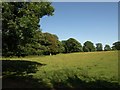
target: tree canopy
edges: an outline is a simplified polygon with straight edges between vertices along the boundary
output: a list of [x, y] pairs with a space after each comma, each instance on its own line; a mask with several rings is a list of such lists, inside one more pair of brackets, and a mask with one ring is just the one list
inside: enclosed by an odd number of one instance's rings
[[[40, 33], [39, 26], [40, 18], [41, 18], [46, 15], [53, 15], [54, 9], [51, 5], [51, 3], [49, 2], [4, 2], [2, 5], [2, 30], [3, 44], [2, 42], [3, 50], [3, 55], [10, 54], [10, 55], [21, 54], [24, 52], [28, 51], [31, 49], [32, 52], [36, 51], [32, 46], [34, 43], [36, 46], [37, 42], [36, 39], [33, 37], [36, 37], [36, 33]], [[27, 48], [25, 47], [29, 47], [29, 50]]]
[[120, 41], [116, 41], [118, 42], [114, 42], [112, 48], [114, 50], [120, 50]]
[[47, 46], [47, 52], [46, 50], [45, 54], [56, 54], [60, 52], [61, 52], [62, 48], [62, 47], [59, 40], [58, 41], [58, 37], [56, 35], [48, 33], [42, 33], [44, 34], [45, 42], [46, 40], [45, 46]]
[[83, 51], [82, 48], [81, 42], [80, 44], [76, 39], [72, 38], [67, 39], [69, 40], [63, 41], [62, 42], [65, 48], [65, 52], [68, 53], [75, 52], [79, 52]]
[[95, 46], [94, 45], [91, 41], [87, 41], [84, 43], [83, 50], [85, 52], [90, 52], [95, 51]]
[[102, 43], [97, 43], [96, 46], [96, 50], [98, 51], [102, 51], [103, 49]]
[[105, 51], [110, 51], [111, 49], [112, 48], [108, 45], [105, 45], [104, 50]]
[[[42, 17], [46, 15], [48, 16], [52, 16], [54, 12], [54, 9], [50, 2], [3, 2], [2, 5], [2, 33], [0, 31], [0, 34], [2, 34], [2, 54], [4, 56], [16, 56], [21, 57], [19, 56], [34, 55], [46, 55], [62, 53], [83, 52], [81, 51], [88, 52], [92, 52], [96, 50], [98, 51], [102, 51], [103, 49], [102, 43], [97, 43], [95, 48], [94, 44], [90, 41], [86, 41], [83, 46], [83, 48], [80, 42], [73, 38], [69, 38], [68, 40], [60, 41], [59, 42], [59, 38], [57, 35], [46, 32], [47, 33], [43, 33], [39, 24]], [[120, 50], [120, 41], [113, 43], [112, 49], [115, 50]], [[111, 50], [110, 46], [108, 45], [107, 44], [104, 48], [105, 51], [107, 51]]]

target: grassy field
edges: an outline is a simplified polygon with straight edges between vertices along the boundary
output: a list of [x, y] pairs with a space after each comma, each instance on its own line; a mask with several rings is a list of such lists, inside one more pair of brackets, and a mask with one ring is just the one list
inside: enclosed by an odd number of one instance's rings
[[53, 89], [62, 88], [100, 88], [98, 87], [107, 88], [115, 88], [119, 86], [118, 83], [118, 52], [116, 51], [108, 51], [106, 52], [88, 52], [65, 54], [61, 54], [50, 56], [32, 56], [21, 58], [2, 58], [3, 62], [3, 88], [9, 87], [10, 88], [49, 88]]

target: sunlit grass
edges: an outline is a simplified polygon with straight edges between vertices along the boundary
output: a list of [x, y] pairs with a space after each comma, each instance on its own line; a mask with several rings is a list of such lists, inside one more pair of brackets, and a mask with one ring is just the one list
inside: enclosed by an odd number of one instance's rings
[[75, 75], [81, 79], [84, 80], [88, 81], [91, 80], [100, 79], [107, 80], [111, 82], [117, 82], [118, 80], [118, 51], [110, 51], [104, 52], [105, 51], [101, 52], [89, 52], [77, 53], [65, 54], [61, 54], [50, 56], [31, 56], [23, 58], [3, 58], [4, 60], [8, 59], [7, 60], [11, 59], [12, 60], [25, 60], [38, 62], [47, 65], [40, 67], [38, 67], [38, 71], [34, 74], [33, 73], [34, 78], [42, 79], [43, 81], [43, 82], [47, 83], [48, 87], [52, 87], [52, 83], [56, 81], [57, 82], [65, 82], [67, 80], [68, 76], [70, 77], [74, 77]]

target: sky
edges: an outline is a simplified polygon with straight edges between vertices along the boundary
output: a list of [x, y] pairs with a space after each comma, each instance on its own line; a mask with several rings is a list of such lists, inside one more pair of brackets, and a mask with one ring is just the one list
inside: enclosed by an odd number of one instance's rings
[[118, 3], [116, 2], [53, 2], [52, 5], [55, 9], [54, 14], [53, 16], [45, 16], [42, 18], [41, 19], [40, 23], [42, 31], [43, 32], [48, 32], [54, 34], [56, 34], [59, 38], [60, 42], [62, 40], [66, 40], [70, 38], [74, 38], [79, 41], [82, 44], [82, 46], [85, 41], [91, 41], [95, 44], [94, 45], [97, 43], [102, 43], [103, 45], [103, 46], [108, 43], [111, 47], [114, 42], [118, 41]]

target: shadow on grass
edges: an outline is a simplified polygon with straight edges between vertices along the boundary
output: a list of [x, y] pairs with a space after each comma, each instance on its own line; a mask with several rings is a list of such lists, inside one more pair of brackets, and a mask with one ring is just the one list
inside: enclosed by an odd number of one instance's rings
[[4, 75], [8, 75], [12, 74], [17, 75], [23, 75], [31, 73], [36, 73], [37, 69], [37, 67], [43, 66], [46, 64], [43, 64], [35, 62], [23, 60], [2, 60], [2, 74]]
[[42, 88], [40, 89], [47, 88], [46, 83], [40, 82], [43, 80], [33, 78], [33, 76], [32, 75], [24, 76], [18, 76], [10, 75], [12, 76], [4, 77], [3, 76], [2, 83], [2, 89], [4, 90], [8, 89], [12, 89], [12, 88], [16, 90], [17, 88], [20, 89], [24, 90], [26, 88], [27, 89], [31, 89], [31, 88], [35, 89]]
[[71, 89], [76, 90], [74, 89], [83, 90], [94, 90], [99, 88], [100, 89], [105, 90], [103, 89], [107, 90], [114, 89], [112, 90], [117, 90], [120, 86], [119, 84], [114, 82], [114, 83], [103, 80], [99, 80], [91, 81], [87, 82], [82, 80], [75, 75], [73, 77], [69, 76], [67, 78], [65, 81], [62, 81], [60, 82], [52, 79], [50, 80], [53, 86], [54, 87], [50, 88], [48, 87], [48, 83], [43, 81], [42, 77], [41, 79], [39, 79], [33, 78], [32, 74], [30, 73], [36, 73], [38, 69], [37, 68], [46, 65], [44, 64], [39, 63], [35, 62], [22, 60], [3, 60], [2, 63], [2, 71], [3, 69], [2, 73], [3, 75], [2, 80], [2, 84], [3, 90], [10, 88], [14, 88], [16, 90], [18, 88], [24, 89], [27, 88], [34, 90], [35, 89], [40, 90], [41, 88], [41, 90], [45, 89], [56, 90]]
[[45, 84], [44, 84], [40, 82], [39, 81], [41, 80], [34, 79], [32, 75], [29, 74], [36, 73], [38, 71], [38, 67], [40, 67], [45, 65], [47, 64], [43, 64], [35, 62], [23, 60], [2, 60], [2, 87], [3, 89], [8, 88], [33, 88], [44, 87]]
[[120, 86], [119, 83], [115, 82], [114, 83], [103, 80], [99, 80], [91, 81], [87, 82], [80, 79], [75, 75], [73, 76], [75, 77], [68, 77], [68, 79], [66, 81], [62, 82], [56, 82], [52, 81], [54, 85], [54, 88], [57, 90], [61, 90], [61, 88], [75, 89], [80, 90], [97, 90], [95, 89], [99, 90], [97, 89], [108, 90], [112, 90], [110, 89], [115, 90], [119, 90]]

